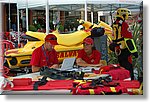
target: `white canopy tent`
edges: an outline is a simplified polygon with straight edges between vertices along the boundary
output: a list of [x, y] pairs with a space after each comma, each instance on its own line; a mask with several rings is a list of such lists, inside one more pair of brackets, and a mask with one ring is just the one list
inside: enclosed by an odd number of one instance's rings
[[[48, 0], [49, 5], [69, 5], [67, 6], [74, 4], [86, 4], [84, 3], [91, 4], [123, 4], [134, 5], [138, 5], [143, 1], [141, 0], [71, 0], [73, 1], [67, 0]], [[28, 8], [32, 8], [36, 7], [45, 6], [45, 4], [47, 0], [28, 0], [28, 4]], [[26, 8], [26, 2], [27, 0], [14, 0], [17, 1], [18, 5], [18, 9], [21, 9]]]
[[[40, 7], [45, 7], [47, 12], [50, 9], [48, 9], [49, 7], [51, 10], [51, 6], [52, 6], [54, 10], [54, 6], [58, 6], [55, 8], [59, 8], [59, 6], [61, 7], [65, 5], [65, 8], [69, 10], [69, 8], [71, 8], [75, 10], [78, 8], [74, 8], [78, 6], [72, 6], [75, 5], [84, 5], [84, 9], [81, 9], [85, 11], [85, 20], [87, 20], [87, 13], [88, 7], [87, 9], [88, 5], [87, 7], [88, 4], [100, 5], [104, 4], [102, 5], [108, 5], [106, 6], [105, 6], [105, 10], [108, 9], [106, 10], [110, 10], [110, 5], [122, 5], [120, 4], [127, 5], [141, 5], [139, 4], [143, 1], [141, 0], [71, 0], [73, 1], [67, 0], [17, 0], [18, 5], [18, 9], [25, 9], [26, 7], [26, 11], [28, 14], [27, 9], [28, 8], [37, 8], [37, 7], [41, 9], [43, 9]], [[50, 7], [46, 6], [49, 5]], [[46, 14], [50, 12], [48, 12], [45, 14], [48, 15]], [[48, 33], [48, 29], [47, 32], [45, 33]], [[46, 17], [47, 19], [49, 18], [47, 17]], [[47, 26], [49, 25], [47, 24], [46, 24]], [[45, 27], [48, 28], [50, 27]], [[27, 16], [26, 18], [28, 18]]]
[[0, 3], [17, 3], [17, 0], [0, 0]]
[[[50, 9], [52, 10], [57, 8], [57, 10], [73, 10], [84, 11], [85, 17], [84, 17], [86, 22], [87, 18], [87, 13], [88, 9], [89, 11], [93, 9], [97, 11], [109, 10], [108, 11], [115, 9], [119, 7], [126, 7], [137, 8], [143, 0], [71, 0], [73, 1], [67, 0], [1, 0], [0, 2], [2, 2], [9, 3], [9, 2], [13, 3], [17, 3], [17, 7], [18, 25], [18, 35], [19, 33], [19, 9], [26, 9], [26, 28], [28, 32], [28, 8], [43, 9], [43, 10], [45, 9], [46, 11], [46, 34], [50, 33], [49, 32], [49, 22], [48, 23], [47, 21], [49, 21], [49, 8]], [[92, 16], [91, 14], [91, 18], [93, 18]], [[95, 6], [90, 6], [93, 5]], [[93, 7], [95, 8], [90, 8]], [[19, 39], [18, 42], [19, 44]]]

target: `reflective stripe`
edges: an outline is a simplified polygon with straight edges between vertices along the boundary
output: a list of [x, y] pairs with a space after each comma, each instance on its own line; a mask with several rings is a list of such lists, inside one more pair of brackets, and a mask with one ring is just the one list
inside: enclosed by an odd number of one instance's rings
[[[124, 38], [126, 47], [127, 47], [130, 52], [133, 53], [137, 52], [137, 50], [134, 40], [130, 38]], [[129, 45], [128, 47], [127, 41], [129, 41], [129, 39], [132, 43], [132, 46], [135, 48], [132, 50], [130, 50]]]
[[76, 80], [73, 82], [83, 82], [83, 80]]
[[116, 92], [116, 91], [115, 87], [110, 87], [110, 89], [112, 92]]
[[89, 89], [89, 93], [92, 95], [95, 94], [94, 89]]
[[79, 82], [78, 86], [79, 85], [85, 83], [86, 83], [86, 81], [80, 80], [76, 80], [73, 82]]
[[76, 80], [73, 82], [79, 82], [76, 87], [80, 86], [82, 84], [86, 83], [86, 81], [80, 80]]

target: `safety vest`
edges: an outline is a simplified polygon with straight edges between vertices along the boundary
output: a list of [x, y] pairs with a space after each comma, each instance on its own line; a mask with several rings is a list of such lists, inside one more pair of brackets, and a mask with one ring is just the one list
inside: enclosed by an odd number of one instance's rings
[[[118, 42], [117, 43], [118, 44], [119, 44], [121, 49], [125, 49], [126, 47], [124, 39], [122, 39], [121, 30], [123, 21], [121, 20], [117, 21], [116, 20], [113, 24], [113, 28], [112, 26], [113, 30], [113, 35], [114, 33], [113, 38], [113, 40]], [[119, 40], [120, 41], [118, 41], [118, 40]]]

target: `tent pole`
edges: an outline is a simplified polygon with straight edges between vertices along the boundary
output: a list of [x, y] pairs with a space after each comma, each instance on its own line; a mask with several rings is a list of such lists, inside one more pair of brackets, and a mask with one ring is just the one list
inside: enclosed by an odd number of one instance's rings
[[26, 31], [30, 31], [27, 29], [29, 29], [28, 24], [28, 0], [26, 0]]
[[19, 10], [18, 6], [19, 7], [17, 2], [17, 19], [18, 31], [18, 46], [20, 43], [20, 32], [19, 25], [20, 27], [19, 22]]
[[91, 6], [91, 22], [93, 25], [94, 21], [94, 8], [92, 4]]
[[87, 21], [87, 0], [85, 0], [85, 21]]
[[93, 24], [94, 23], [93, 18], [93, 12], [91, 12], [91, 23]]
[[46, 34], [49, 34], [49, 0], [46, 0]]

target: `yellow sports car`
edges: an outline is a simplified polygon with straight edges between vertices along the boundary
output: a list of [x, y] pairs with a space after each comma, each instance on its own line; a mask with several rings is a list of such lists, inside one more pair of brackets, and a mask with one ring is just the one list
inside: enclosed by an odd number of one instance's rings
[[[80, 30], [69, 34], [60, 34], [57, 30], [51, 33], [52, 34], [54, 34], [57, 38], [58, 45], [55, 46], [55, 50], [57, 51], [57, 56], [59, 60], [60, 64], [62, 62], [64, 58], [72, 57], [76, 57], [78, 54], [78, 50], [82, 49], [83, 48], [82, 41], [87, 37], [91, 35], [91, 30], [89, 29], [92, 29], [96, 27], [103, 27], [105, 31], [105, 35], [106, 34], [110, 36], [111, 36], [112, 32], [112, 28], [110, 26], [103, 22], [99, 23], [99, 25], [94, 24], [94, 26], [91, 22], [80, 20], [79, 23], [86, 28], [84, 30]], [[26, 36], [25, 36], [28, 41], [26, 45], [22, 48], [15, 49], [9, 50], [5, 52], [5, 58], [6, 60], [5, 65], [11, 69], [22, 68], [22, 67], [26, 67], [30, 66], [30, 61], [33, 50], [40, 46], [44, 43], [44, 39], [46, 35], [45, 33], [35, 32], [28, 31], [27, 33], [26, 31]]]

